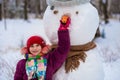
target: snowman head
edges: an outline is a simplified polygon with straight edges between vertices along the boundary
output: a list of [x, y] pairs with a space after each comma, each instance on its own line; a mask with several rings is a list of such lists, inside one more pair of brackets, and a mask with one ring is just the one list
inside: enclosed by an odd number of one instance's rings
[[47, 0], [48, 7], [49, 6], [70, 6], [82, 4], [89, 2], [91, 0]]
[[[86, 2], [90, 0], [49, 0], [50, 2], [50, 3], [46, 10], [44, 14], [43, 21], [44, 23], [45, 31], [49, 39], [52, 44], [56, 44], [58, 43], [58, 39], [57, 32], [60, 25], [60, 21], [61, 17], [65, 14], [69, 14], [71, 19], [71, 25], [68, 27], [70, 27], [69, 31], [70, 35], [70, 39], [71, 45], [82, 45], [92, 41], [93, 40], [97, 29], [99, 25], [99, 18], [98, 13], [95, 7], [91, 6], [93, 5], [89, 3], [91, 2]], [[55, 2], [66, 4], [68, 2], [77, 2], [77, 1], [81, 3], [83, 1], [87, 1], [83, 4], [68, 6], [65, 5], [61, 6], [55, 6], [52, 10], [51, 7], [54, 3]]]

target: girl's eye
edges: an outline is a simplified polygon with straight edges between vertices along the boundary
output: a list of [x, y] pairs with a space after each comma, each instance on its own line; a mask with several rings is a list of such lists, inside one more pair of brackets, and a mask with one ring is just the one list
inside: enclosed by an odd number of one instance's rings
[[37, 47], [41, 45], [37, 44], [36, 47], [37, 45]]
[[34, 47], [32, 44], [30, 47]]
[[36, 46], [37, 47], [41, 46], [38, 44], [36, 44], [34, 45], [29, 46], [32, 48]]

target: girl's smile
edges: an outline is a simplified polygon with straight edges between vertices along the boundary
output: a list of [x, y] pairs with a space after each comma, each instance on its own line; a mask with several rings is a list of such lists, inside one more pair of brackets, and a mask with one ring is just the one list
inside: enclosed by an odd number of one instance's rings
[[37, 44], [32, 44], [34, 45], [31, 45], [29, 49], [30, 53], [34, 56], [38, 55], [41, 51], [42, 47], [41, 49], [41, 45]]

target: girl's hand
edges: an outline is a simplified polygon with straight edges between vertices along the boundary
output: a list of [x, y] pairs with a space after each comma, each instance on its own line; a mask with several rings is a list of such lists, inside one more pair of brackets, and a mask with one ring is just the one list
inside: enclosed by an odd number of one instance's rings
[[68, 29], [71, 22], [71, 20], [69, 16], [68, 15], [64, 15], [61, 17], [59, 30], [64, 30]]

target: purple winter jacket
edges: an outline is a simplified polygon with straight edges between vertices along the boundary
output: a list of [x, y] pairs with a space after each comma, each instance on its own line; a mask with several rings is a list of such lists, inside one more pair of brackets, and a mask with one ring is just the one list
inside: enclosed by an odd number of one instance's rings
[[[50, 52], [44, 56], [47, 60], [47, 66], [46, 75], [46, 79], [44, 80], [52, 80], [52, 77], [55, 72], [59, 69], [65, 60], [67, 56], [68, 51], [69, 53], [70, 48], [70, 44], [69, 31], [67, 30], [62, 30], [58, 31], [58, 39], [59, 39], [58, 43], [58, 47], [54, 50]], [[27, 59], [24, 59], [20, 60], [17, 64], [16, 71], [14, 76], [14, 80], [28, 80], [28, 79], [25, 68], [26, 60]], [[31, 79], [34, 80], [38, 80], [36, 79]]]

